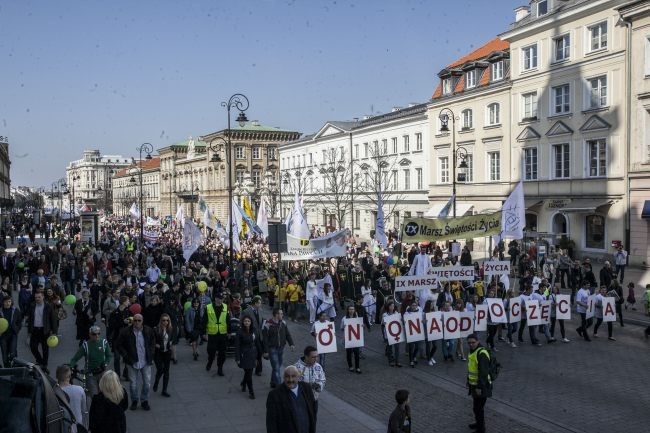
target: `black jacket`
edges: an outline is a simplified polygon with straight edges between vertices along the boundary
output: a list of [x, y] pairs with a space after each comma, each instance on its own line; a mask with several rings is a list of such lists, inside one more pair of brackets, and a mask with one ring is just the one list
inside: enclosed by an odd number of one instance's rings
[[[45, 336], [56, 334], [58, 330], [58, 319], [55, 311], [53, 307], [48, 303], [44, 301], [43, 320], [43, 331]], [[28, 333], [31, 334], [34, 328], [34, 319], [35, 313], [36, 303], [32, 303], [29, 308], [28, 321], [27, 320], [28, 329]]]
[[126, 424], [125, 411], [128, 407], [128, 393], [123, 388], [124, 397], [118, 406], [106, 398], [101, 392], [93, 397], [89, 413], [89, 428], [92, 433], [126, 433]]
[[[290, 395], [292, 392], [284, 383], [269, 392], [266, 404], [266, 419], [267, 433], [298, 433], [296, 416], [291, 401], [294, 397]], [[312, 388], [303, 382], [298, 382], [298, 396], [305, 400], [309, 417], [309, 433], [315, 433], [316, 427], [315, 401]]]
[[164, 342], [163, 334], [158, 327], [153, 328], [154, 332], [155, 340], [156, 350], [160, 352], [167, 351], [171, 350], [171, 346], [175, 343], [177, 336], [177, 329], [172, 326], [172, 330], [168, 334], [167, 348], [163, 348]]
[[14, 335], [18, 335], [20, 330], [22, 326], [22, 314], [20, 310], [16, 307], [12, 306], [11, 308], [12, 312], [10, 317], [5, 317], [3, 314], [3, 310], [0, 305], [0, 316], [8, 320], [8, 324], [9, 326], [8, 330], [12, 331]]
[[[115, 345], [115, 350], [123, 357], [126, 364], [133, 365], [138, 362], [138, 357], [136, 345], [136, 338], [132, 326], [125, 327], [127, 328], [122, 329]], [[146, 364], [150, 366], [153, 362], [155, 350], [155, 337], [153, 329], [145, 325], [143, 328], [143, 334], [145, 345]]]
[[[391, 414], [389, 420], [388, 428], [387, 433], [411, 433], [410, 416], [410, 407], [405, 409], [398, 405]], [[409, 423], [405, 425], [405, 421], [409, 418]]]

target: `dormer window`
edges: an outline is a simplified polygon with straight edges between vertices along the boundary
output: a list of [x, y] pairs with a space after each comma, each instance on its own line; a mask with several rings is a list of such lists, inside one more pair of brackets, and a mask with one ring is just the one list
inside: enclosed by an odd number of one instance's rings
[[549, 7], [548, 0], [540, 0], [537, 4], [537, 16], [540, 17], [546, 15], [548, 12]]
[[496, 62], [491, 65], [491, 81], [498, 81], [503, 79], [504, 77], [504, 62], [505, 61], [501, 60]]
[[442, 80], [442, 90], [444, 95], [447, 95], [452, 93], [452, 78], [450, 77], [451, 78], [446, 78]]
[[474, 88], [476, 85], [476, 69], [474, 69], [467, 72], [466, 73], [466, 88], [469, 89]]

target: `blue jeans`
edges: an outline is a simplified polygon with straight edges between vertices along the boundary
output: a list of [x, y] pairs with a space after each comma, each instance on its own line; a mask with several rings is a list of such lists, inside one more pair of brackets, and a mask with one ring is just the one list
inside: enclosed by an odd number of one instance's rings
[[[136, 402], [138, 401], [143, 402], [148, 401], [150, 388], [152, 367], [149, 364], [139, 370], [130, 365], [127, 365], [128, 374], [130, 383], [130, 393], [132, 402]], [[138, 399], [138, 392], [141, 387], [141, 393]]]
[[271, 379], [271, 383], [278, 385], [282, 383], [283, 381], [281, 376], [281, 372], [283, 364], [283, 348], [269, 348], [269, 359], [271, 364], [272, 370]]
[[455, 350], [456, 346], [456, 339], [452, 339], [448, 340], [443, 340], [442, 347], [443, 355], [445, 360], [448, 359], [454, 359]]

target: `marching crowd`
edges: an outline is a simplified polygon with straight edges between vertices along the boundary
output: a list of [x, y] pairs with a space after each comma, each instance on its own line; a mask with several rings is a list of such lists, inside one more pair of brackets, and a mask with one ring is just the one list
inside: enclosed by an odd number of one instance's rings
[[[635, 308], [633, 284], [626, 298], [623, 291], [624, 263], [615, 257], [615, 268], [606, 263], [597, 281], [590, 263], [571, 260], [566, 251], [551, 252], [538, 266], [530, 251], [522, 252], [516, 242], [507, 246], [517, 287], [510, 287], [510, 278], [483, 279], [482, 266], [473, 260], [467, 247], [455, 258], [436, 245], [407, 246], [391, 235], [388, 250], [373, 249], [350, 238], [347, 257], [306, 262], [280, 262], [257, 237], [243, 241], [234, 266], [228, 267], [228, 249], [212, 236], [185, 261], [183, 257], [182, 232], [173, 226], [161, 227], [157, 243], [140, 244], [132, 226], [117, 219], [106, 218], [97, 246], [69, 239], [63, 232], [45, 244], [20, 242], [12, 255], [3, 250], [0, 260], [2, 306], [0, 316], [8, 324], [0, 337], [3, 366], [9, 366], [18, 355], [18, 337], [23, 327], [29, 335], [29, 347], [35, 362], [49, 372], [49, 350], [58, 343], [59, 329], [61, 320], [74, 320], [78, 350], [70, 355], [69, 363], [54, 369], [58, 382], [92, 432], [123, 432], [126, 428], [125, 409], [151, 411], [150, 391], [169, 397], [171, 365], [178, 363], [177, 350], [179, 343], [191, 346], [193, 362], [203, 361], [200, 346], [206, 345], [205, 369], [209, 371], [216, 362], [217, 376], [222, 376], [227, 353], [232, 354], [242, 371], [241, 390], [255, 400], [253, 375], [261, 376], [264, 358], [270, 360], [272, 391], [267, 398], [267, 429], [272, 432], [290, 432], [286, 425], [296, 426], [298, 432], [314, 432], [318, 408], [318, 396], [325, 386], [325, 354], [319, 354], [314, 344], [306, 347], [297, 362], [284, 369], [284, 347], [295, 348], [286, 320], [328, 323], [341, 316], [340, 326], [359, 316], [367, 328], [389, 322], [392, 316], [435, 311], [471, 311], [491, 298], [502, 298], [507, 312], [510, 300], [519, 295], [524, 300], [551, 300], [551, 326], [527, 326], [524, 317], [519, 325], [488, 322], [485, 343], [492, 353], [500, 340], [513, 347], [523, 342], [526, 326], [531, 345], [541, 345], [539, 334], [549, 343], [556, 342], [556, 322], [563, 342], [569, 343], [564, 321], [555, 318], [556, 297], [563, 288], [571, 289], [571, 299], [582, 319], [577, 333], [587, 341], [596, 336], [603, 321], [602, 298], [615, 296], [617, 317], [623, 327], [622, 306]], [[425, 294], [412, 292], [393, 293], [395, 277], [409, 274], [418, 255], [425, 255], [431, 266], [475, 266], [476, 281], [447, 281]], [[390, 345], [385, 335], [387, 363], [392, 367], [401, 367], [404, 358], [413, 369], [422, 358], [432, 367], [436, 362], [437, 341]], [[466, 354], [464, 341], [457, 339], [440, 340], [443, 361], [472, 361], [477, 345]], [[349, 371], [361, 375], [362, 348], [345, 349]], [[586, 318], [586, 299], [596, 292], [596, 325]], [[399, 416], [406, 417], [408, 392], [403, 390], [396, 398]], [[506, 248], [502, 245], [494, 251], [494, 259], [502, 259]], [[271, 309], [271, 317], [264, 318], [263, 302]], [[89, 410], [83, 397], [86, 391], [92, 399]], [[609, 340], [614, 340], [611, 322], [607, 322]], [[84, 389], [72, 383], [81, 378]], [[121, 384], [128, 382], [128, 392]], [[650, 300], [650, 287], [645, 296]]]

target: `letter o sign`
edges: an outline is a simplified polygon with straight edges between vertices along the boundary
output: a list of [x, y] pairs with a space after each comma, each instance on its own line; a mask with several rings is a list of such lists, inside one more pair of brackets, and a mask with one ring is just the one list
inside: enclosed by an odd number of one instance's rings
[[327, 346], [333, 343], [333, 334], [331, 329], [331, 325], [326, 328], [321, 330], [318, 334], [319, 343], [324, 346]]
[[500, 317], [504, 315], [504, 311], [502, 305], [498, 303], [493, 303], [490, 307], [490, 312], [492, 316], [496, 317]]
[[[454, 317], [452, 317], [445, 321], [447, 331], [451, 333], [455, 332], [458, 330], [459, 326], [459, 321]], [[451, 325], [453, 321], [453, 327], [452, 329]]]

